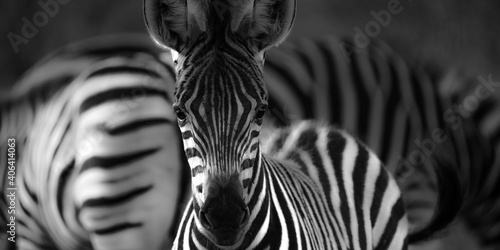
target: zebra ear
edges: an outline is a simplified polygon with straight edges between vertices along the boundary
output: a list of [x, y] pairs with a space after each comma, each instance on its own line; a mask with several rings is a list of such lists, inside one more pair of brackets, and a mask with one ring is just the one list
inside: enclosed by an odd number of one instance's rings
[[245, 39], [250, 39], [255, 47], [260, 51], [261, 51], [278, 44], [285, 40], [293, 25], [296, 13], [296, 0], [247, 0], [245, 4], [240, 7], [233, 17], [231, 24], [231, 29], [240, 35]]
[[153, 40], [161, 46], [180, 51], [197, 39], [198, 35], [206, 31], [206, 16], [201, 7], [203, 1], [169, 0], [144, 0], [143, 7], [144, 17], [147, 28]]

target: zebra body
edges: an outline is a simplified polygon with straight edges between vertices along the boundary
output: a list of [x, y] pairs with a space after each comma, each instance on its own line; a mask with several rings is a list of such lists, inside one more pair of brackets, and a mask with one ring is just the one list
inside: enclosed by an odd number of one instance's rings
[[[274, 133], [272, 137], [262, 144], [263, 151], [257, 159], [255, 170], [255, 177], [249, 188], [251, 194], [248, 203], [250, 211], [248, 223], [242, 233], [243, 237], [237, 244], [230, 247], [232, 249], [404, 249], [408, 227], [401, 195], [395, 181], [383, 167], [378, 158], [349, 134], [331, 127], [310, 122], [301, 122], [292, 126]], [[205, 230], [199, 231], [200, 222], [195, 215], [192, 200], [185, 212], [173, 249], [219, 249], [207, 238]]]
[[319, 39], [301, 39], [283, 44], [278, 49], [268, 51], [264, 73], [270, 93], [268, 120], [267, 124], [278, 126], [287, 126], [295, 121], [303, 119], [315, 119], [344, 128], [358, 138], [377, 154], [390, 172], [394, 174], [404, 195], [410, 224], [414, 229], [428, 224], [435, 212], [438, 192], [434, 171], [444, 168], [443, 164], [449, 165], [460, 178], [465, 203], [460, 213], [484, 245], [498, 245], [500, 239], [498, 197], [497, 188], [500, 141], [498, 135], [500, 130], [498, 98], [489, 93], [500, 84], [489, 76], [468, 76], [466, 72], [448, 69], [440, 71], [431, 65], [409, 65], [386, 44], [373, 39], [369, 46], [358, 51], [351, 39], [331, 36]]
[[[2, 103], [3, 113], [2, 122], [9, 121], [15, 124], [2, 123], [2, 138], [9, 136], [15, 138], [20, 142], [17, 178], [18, 196], [19, 201], [17, 209], [18, 235], [16, 244], [19, 249], [165, 249], [171, 242], [167, 236], [174, 219], [179, 194], [180, 156], [178, 131], [171, 123], [173, 115], [169, 93], [169, 79], [174, 79], [166, 67], [148, 50], [132, 43], [118, 47], [111, 42], [112, 49], [99, 48], [95, 51], [64, 51], [45, 62], [17, 84], [11, 99]], [[50, 68], [66, 70], [56, 75]], [[67, 65], [72, 65], [74, 71], [68, 70]], [[47, 71], [49, 76], [42, 81]], [[22, 131], [19, 126], [27, 126]]]

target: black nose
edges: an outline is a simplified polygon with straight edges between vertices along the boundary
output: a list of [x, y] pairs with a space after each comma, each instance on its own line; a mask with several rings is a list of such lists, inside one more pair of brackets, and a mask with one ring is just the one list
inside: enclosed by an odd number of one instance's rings
[[248, 220], [248, 208], [244, 202], [241, 194], [242, 190], [241, 185], [239, 182], [231, 182], [224, 187], [217, 184], [211, 184], [207, 190], [205, 191], [210, 192], [207, 197], [199, 215], [200, 221], [204, 227], [210, 230], [215, 231], [222, 229], [226, 230], [237, 229], [245, 225]]

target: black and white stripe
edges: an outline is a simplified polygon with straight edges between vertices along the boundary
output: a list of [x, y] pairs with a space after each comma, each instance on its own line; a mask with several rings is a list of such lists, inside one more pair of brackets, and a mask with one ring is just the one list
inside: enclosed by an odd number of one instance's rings
[[[434, 172], [446, 165], [453, 168], [462, 181], [465, 203], [461, 215], [466, 218], [484, 244], [498, 244], [500, 237], [497, 197], [495, 191], [499, 177], [498, 164], [498, 135], [500, 130], [497, 97], [492, 93], [499, 84], [485, 76], [466, 76], [462, 72], [436, 69], [429, 66], [410, 66], [384, 42], [374, 40], [364, 49], [356, 48], [351, 39], [330, 36], [319, 39], [301, 39], [289, 42], [267, 53], [264, 75], [269, 91], [269, 109], [266, 124], [285, 126], [302, 119], [314, 119], [339, 126], [354, 134], [378, 155], [387, 167], [396, 177], [405, 197], [410, 224], [420, 226], [429, 223], [437, 205], [438, 189]], [[477, 91], [485, 96], [473, 110], [463, 111], [466, 99], [479, 99]]]
[[[408, 224], [405, 214], [403, 201], [396, 183], [375, 155], [346, 132], [308, 122], [301, 122], [291, 127], [273, 132], [273, 137], [263, 143], [263, 152], [256, 157], [258, 161], [250, 190], [250, 199], [248, 203], [250, 210], [250, 218], [244, 238], [239, 244], [230, 247], [236, 249], [402, 249], [406, 245]], [[195, 215], [192, 204], [189, 204], [179, 229], [174, 249], [219, 249], [199, 229], [199, 222]]]

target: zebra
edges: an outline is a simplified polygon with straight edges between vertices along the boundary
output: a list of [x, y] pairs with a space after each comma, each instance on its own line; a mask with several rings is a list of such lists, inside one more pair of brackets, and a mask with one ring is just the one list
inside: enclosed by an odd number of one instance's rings
[[[287, 126], [297, 120], [306, 119], [315, 119], [342, 127], [356, 136], [377, 154], [390, 172], [394, 174], [403, 193], [412, 230], [416, 230], [430, 221], [436, 207], [436, 187], [433, 169], [442, 167], [438, 162], [449, 162], [461, 178], [465, 203], [461, 209], [460, 216], [469, 226], [485, 247], [500, 246], [499, 213], [497, 187], [500, 146], [500, 122], [498, 118], [500, 103], [493, 93], [500, 84], [489, 76], [473, 76], [460, 70], [442, 69], [434, 65], [409, 65], [385, 43], [379, 40], [372, 40], [370, 45], [361, 50], [354, 45], [349, 37], [328, 36], [318, 39], [300, 39], [280, 45], [279, 49], [271, 50], [267, 53], [264, 74], [270, 94], [268, 123], [277, 126]], [[471, 110], [463, 110], [468, 101], [481, 98], [481, 102]]]
[[[146, 36], [119, 36], [85, 41], [64, 47], [43, 59], [28, 72], [0, 102], [1, 116], [0, 133], [2, 141], [12, 138], [17, 141], [16, 206], [16, 249], [167, 249], [172, 243], [172, 237], [168, 237], [176, 222], [178, 206], [184, 184], [180, 165], [186, 161], [180, 145], [181, 139], [174, 122], [174, 113], [171, 107], [172, 91], [174, 80], [172, 66], [167, 66], [160, 60], [158, 51]], [[0, 183], [3, 194], [6, 187], [6, 146], [2, 143], [0, 163], [2, 176]], [[3, 195], [0, 201], [2, 228], [10, 215], [4, 214], [7, 203]]]
[[[192, 178], [192, 197], [184, 213], [173, 249], [278, 249], [296, 248], [319, 249], [405, 249], [408, 242], [407, 233], [408, 228], [402, 198], [395, 181], [383, 168], [375, 155], [351, 136], [330, 126], [307, 122], [301, 122], [287, 130], [271, 132], [279, 137], [265, 148], [275, 149], [276, 153], [262, 149], [259, 140], [261, 127], [268, 105], [268, 98], [262, 72], [265, 50], [283, 41], [290, 31], [295, 15], [296, 1], [262, 1], [243, 2], [217, 1], [213, 3], [203, 2], [158, 1], [144, 0], [145, 21], [152, 39], [161, 47], [171, 50], [176, 72], [176, 84], [173, 107], [176, 113]], [[379, 205], [375, 200], [391, 197], [392, 202], [381, 202], [378, 209], [363, 203], [357, 206], [355, 200]], [[382, 176], [388, 181], [382, 186], [377, 186], [377, 176]], [[380, 213], [387, 213], [383, 222], [376, 219]], [[458, 208], [451, 208], [451, 219]], [[350, 184], [359, 177], [358, 184]], [[375, 189], [366, 191], [367, 185]]]

